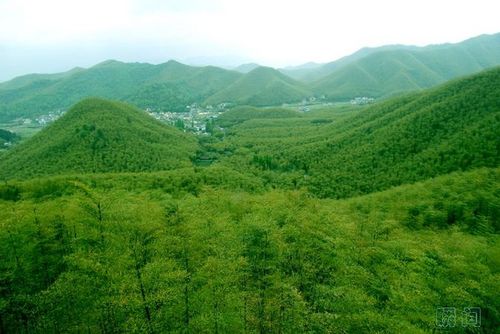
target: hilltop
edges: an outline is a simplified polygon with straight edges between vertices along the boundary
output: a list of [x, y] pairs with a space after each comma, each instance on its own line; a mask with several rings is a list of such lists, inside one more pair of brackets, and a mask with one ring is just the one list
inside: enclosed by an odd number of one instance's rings
[[83, 100], [75, 105], [62, 117], [25, 142], [6, 153], [0, 162], [0, 178], [16, 178], [60, 174], [147, 171], [172, 169], [190, 165], [190, 159], [196, 149], [195, 139], [172, 127], [162, 124], [140, 110], [122, 103], [93, 98]]
[[258, 67], [243, 76], [226, 88], [215, 94], [206, 100], [206, 103], [216, 104], [214, 103], [228, 102], [236, 104], [245, 104], [255, 106], [266, 106], [279, 105], [283, 103], [300, 101], [311, 94], [306, 86], [292, 79], [272, 68], [266, 67]]

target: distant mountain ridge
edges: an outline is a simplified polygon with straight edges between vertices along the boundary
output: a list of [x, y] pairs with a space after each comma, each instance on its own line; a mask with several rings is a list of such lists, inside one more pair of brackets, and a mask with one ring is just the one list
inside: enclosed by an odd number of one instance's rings
[[[118, 61], [110, 60], [98, 64], [88, 69], [69, 74], [53, 80], [28, 80], [24, 86], [13, 89], [0, 89], [0, 121], [29, 116], [35, 116], [59, 109], [66, 109], [81, 99], [93, 96], [130, 102], [141, 108], [154, 108], [172, 111], [186, 111], [186, 105], [195, 102], [201, 102], [211, 95], [227, 86], [240, 77], [240, 73], [211, 66], [201, 67], [195, 67], [182, 64], [172, 60], [162, 64], [154, 65], [143, 63], [123, 63]], [[7, 88], [13, 84], [7, 83]]]
[[434, 45], [422, 47], [399, 45], [391, 45], [375, 48], [364, 48], [353, 54], [323, 65], [312, 63], [277, 70], [252, 63], [244, 64], [232, 71], [213, 66], [197, 67], [185, 65], [173, 60], [157, 65], [142, 63], [127, 63], [111, 60], [100, 63], [88, 69], [76, 68], [68, 72], [53, 74], [35, 74], [23, 76], [0, 84], [0, 122], [9, 121], [21, 117], [32, 117], [58, 110], [65, 110], [83, 98], [95, 96], [131, 103], [142, 109], [149, 108], [155, 111], [186, 112], [186, 106], [193, 103], [210, 104], [226, 102], [259, 106], [273, 106], [300, 101], [310, 96], [322, 96], [331, 101], [346, 101], [358, 96], [385, 97], [404, 92], [431, 87], [453, 78], [478, 72], [484, 69], [500, 65], [500, 33], [492, 35], [483, 35], [455, 44]]
[[312, 90], [319, 94], [325, 94], [329, 99], [346, 100], [358, 96], [380, 97], [402, 92], [427, 88], [437, 85], [453, 78], [470, 74], [492, 67], [500, 65], [500, 33], [493, 35], [484, 35], [454, 44], [433, 45], [425, 47], [399, 46], [390, 46], [372, 49], [363, 49], [348, 57], [323, 66], [324, 73], [329, 72], [331, 73], [311, 83]]

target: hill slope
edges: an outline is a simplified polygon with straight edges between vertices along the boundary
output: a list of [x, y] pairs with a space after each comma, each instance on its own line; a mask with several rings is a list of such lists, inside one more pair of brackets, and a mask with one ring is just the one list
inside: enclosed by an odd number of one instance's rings
[[221, 163], [237, 166], [262, 176], [269, 182], [280, 185], [306, 186], [315, 194], [326, 197], [347, 197], [385, 189], [393, 186], [425, 179], [459, 170], [466, 170], [482, 166], [495, 167], [500, 165], [500, 101], [500, 67], [467, 78], [454, 81], [425, 92], [391, 100], [368, 107], [360, 107], [351, 112], [329, 117], [325, 112], [321, 117], [327, 119], [314, 119], [314, 114], [295, 120], [266, 121], [250, 120], [234, 126], [220, 151], [235, 152], [231, 157], [221, 159]]
[[240, 104], [246, 104], [256, 106], [261, 106], [278, 105], [287, 102], [296, 102], [310, 95], [310, 91], [302, 84], [288, 77], [276, 70], [268, 67], [258, 67], [245, 75], [226, 88], [215, 94], [205, 101], [210, 104], [225, 102]]
[[186, 104], [202, 101], [209, 96], [227, 86], [240, 77], [240, 73], [212, 67], [192, 67], [173, 61], [158, 65], [139, 63], [124, 63], [116, 61], [106, 61], [86, 70], [80, 70], [54, 78], [43, 77], [43, 80], [27, 80], [23, 86], [16, 86], [11, 82], [5, 83], [8, 89], [0, 89], [0, 120], [9, 120], [19, 117], [29, 117], [47, 113], [59, 109], [66, 109], [83, 98], [97, 96], [105, 98], [116, 99], [133, 103], [142, 108], [149, 107], [172, 111], [185, 111]]
[[84, 100], [75, 105], [61, 118], [25, 142], [5, 154], [0, 162], [0, 178], [25, 177], [72, 173], [82, 173], [161, 170], [191, 165], [190, 158], [196, 149], [195, 139], [173, 128], [160, 123], [141, 111], [122, 103], [93, 98]]
[[366, 50], [367, 55], [357, 58], [355, 53], [351, 58], [323, 66], [325, 73], [330, 72], [330, 74], [312, 84], [313, 90], [321, 94], [325, 94], [328, 98], [345, 100], [358, 96], [380, 97], [404, 91], [415, 90], [429, 87], [439, 84], [456, 77], [477, 72], [489, 67], [500, 65], [500, 33], [493, 35], [484, 35], [456, 44], [448, 44], [424, 47], [422, 48], [398, 46], [379, 49], [370, 49]]

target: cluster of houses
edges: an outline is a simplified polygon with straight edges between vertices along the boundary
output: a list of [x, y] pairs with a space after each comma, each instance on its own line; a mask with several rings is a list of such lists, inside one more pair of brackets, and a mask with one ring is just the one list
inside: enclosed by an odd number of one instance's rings
[[40, 116], [35, 119], [35, 122], [43, 126], [48, 124], [56, 120], [62, 116], [62, 115], [66, 112], [62, 110], [58, 110], [54, 112], [50, 112], [49, 114]]
[[14, 121], [19, 125], [35, 126], [44, 126], [56, 120], [62, 116], [65, 112], [65, 110], [59, 110], [51, 112], [48, 114], [39, 116], [33, 119], [29, 118], [19, 118]]
[[197, 134], [208, 134], [209, 130], [206, 126], [213, 120], [217, 118], [227, 109], [228, 105], [224, 103], [214, 106], [210, 105], [206, 106], [202, 106], [196, 103], [186, 106], [187, 112], [160, 112], [162, 111], [155, 112], [148, 108], [145, 111], [154, 118], [163, 122], [170, 124], [186, 131], [193, 132]]
[[350, 101], [351, 105], [364, 105], [372, 103], [376, 100], [375, 99], [370, 97], [355, 97]]

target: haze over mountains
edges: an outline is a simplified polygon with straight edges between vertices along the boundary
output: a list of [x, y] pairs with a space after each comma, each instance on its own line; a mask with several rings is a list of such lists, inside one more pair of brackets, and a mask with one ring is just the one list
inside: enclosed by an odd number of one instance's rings
[[106, 61], [88, 69], [76, 68], [68, 72], [56, 74], [36, 74], [24, 76], [0, 84], [0, 121], [7, 121], [20, 117], [41, 115], [55, 110], [66, 109], [84, 97], [97, 96], [129, 102], [141, 108], [148, 108], [158, 111], [186, 111], [186, 105], [193, 103], [208, 104], [228, 102], [235, 104], [248, 104], [258, 106], [298, 102], [309, 97], [322, 97], [327, 101], [347, 101], [355, 97], [362, 96], [379, 98], [408, 91], [430, 87], [452, 78], [476, 72], [489, 67], [500, 65], [500, 34], [479, 36], [460, 43], [431, 46], [421, 48], [408, 46], [387, 46], [378, 48], [364, 49], [334, 62], [322, 65], [310, 64], [278, 71], [249, 63], [233, 71], [210, 66], [204, 67], [192, 67], [173, 61], [158, 65], [139, 63], [123, 63], [115, 61]]

